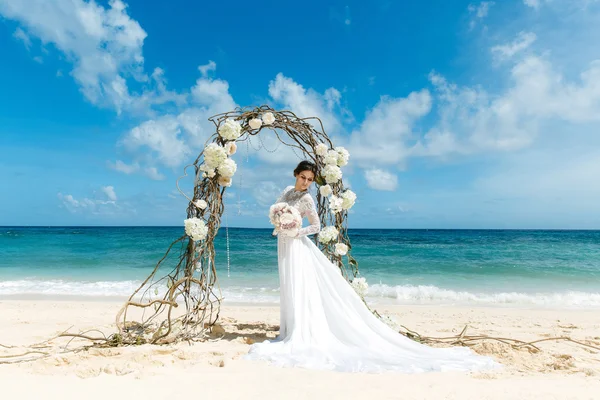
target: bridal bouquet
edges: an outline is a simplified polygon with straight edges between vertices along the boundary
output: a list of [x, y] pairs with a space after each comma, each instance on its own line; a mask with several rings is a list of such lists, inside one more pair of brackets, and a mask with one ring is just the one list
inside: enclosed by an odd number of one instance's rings
[[278, 233], [290, 237], [296, 237], [302, 225], [302, 219], [299, 211], [294, 207], [283, 202], [281, 203], [277, 203], [271, 206], [269, 214], [270, 221], [275, 227]]

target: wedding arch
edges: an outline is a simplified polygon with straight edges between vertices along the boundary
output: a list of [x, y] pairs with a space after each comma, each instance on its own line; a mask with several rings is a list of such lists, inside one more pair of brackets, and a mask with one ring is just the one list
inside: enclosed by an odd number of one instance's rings
[[218, 267], [215, 263], [215, 241], [225, 209], [224, 199], [227, 188], [231, 186], [237, 166], [233, 158], [238, 145], [268, 130], [283, 144], [290, 147], [299, 157], [314, 162], [318, 167], [316, 203], [322, 229], [315, 241], [327, 257], [340, 268], [340, 273], [360, 286], [361, 279], [354, 279], [358, 274], [358, 264], [351, 254], [351, 246], [347, 229], [348, 211], [356, 201], [356, 194], [344, 187], [341, 168], [348, 164], [349, 154], [343, 147], [335, 147], [325, 132], [321, 121], [318, 117], [300, 118], [290, 111], [278, 111], [264, 105], [253, 109], [241, 108], [211, 117], [215, 130], [196, 160], [184, 168], [184, 175], [178, 181], [187, 176], [187, 168], [193, 168], [193, 194], [190, 196], [180, 189], [181, 193], [188, 199], [187, 218], [184, 222], [185, 234], [173, 242], [150, 274], [132, 294], [118, 313], [116, 319], [118, 333], [111, 337], [115, 344], [166, 343], [177, 341], [202, 339], [218, 320], [222, 298], [217, 276]]

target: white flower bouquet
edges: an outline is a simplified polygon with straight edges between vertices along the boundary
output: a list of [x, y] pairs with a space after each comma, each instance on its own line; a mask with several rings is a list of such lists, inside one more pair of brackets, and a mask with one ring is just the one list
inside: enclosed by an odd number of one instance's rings
[[208, 228], [203, 220], [199, 218], [189, 218], [184, 220], [185, 230], [186, 233], [192, 240], [197, 241], [204, 240], [206, 237], [208, 232]]
[[228, 156], [226, 149], [216, 143], [211, 143], [207, 145], [204, 151], [204, 163], [208, 169], [214, 169], [218, 167], [222, 162], [226, 160]]
[[323, 197], [327, 197], [333, 193], [332, 190], [331, 186], [329, 184], [325, 184], [319, 188], [320, 193]]
[[232, 158], [226, 158], [217, 168], [217, 170], [220, 176], [226, 178], [232, 178], [235, 173], [237, 169], [237, 165], [234, 160], [230, 159]]
[[262, 120], [265, 125], [272, 125], [275, 121], [275, 117], [271, 112], [267, 112], [262, 116]]
[[224, 148], [227, 154], [230, 156], [236, 153], [237, 149], [237, 146], [235, 142], [231, 141], [229, 142], [227, 142], [224, 146]]
[[343, 207], [342, 208], [343, 203], [343, 199], [337, 196], [333, 195], [329, 198], [329, 207], [330, 211], [334, 213], [338, 213], [342, 211]]
[[232, 119], [228, 119], [218, 130], [219, 135], [225, 139], [230, 141], [235, 140], [239, 138], [241, 134], [242, 128], [239, 122]]
[[347, 165], [349, 160], [350, 155], [348, 151], [343, 147], [338, 147], [334, 150], [336, 151], [338, 155], [337, 160], [337, 165], [341, 167]]
[[350, 190], [346, 190], [341, 196], [342, 200], [342, 204], [341, 205], [343, 209], [347, 210], [351, 208], [355, 203], [357, 197], [355, 193], [354, 192]]
[[333, 150], [329, 150], [325, 155], [323, 158], [323, 162], [327, 165], [333, 165], [337, 166], [339, 155], [337, 151]]
[[348, 247], [346, 244], [342, 243], [336, 243], [335, 248], [335, 252], [336, 254], [341, 256], [346, 255], [348, 251]]
[[327, 226], [320, 231], [318, 235], [318, 239], [321, 243], [326, 244], [336, 239], [339, 234], [339, 231], [333, 226]]
[[338, 182], [342, 177], [342, 172], [340, 168], [338, 166], [334, 165], [327, 165], [323, 168], [322, 173], [323, 177], [324, 177], [327, 184], [333, 184]]
[[195, 206], [200, 209], [203, 210], [207, 208], [208, 204], [205, 200], [201, 199], [197, 199], [194, 203]]
[[354, 278], [351, 283], [352, 288], [353, 288], [360, 297], [364, 299], [368, 289], [368, 284], [365, 279], [366, 278], [362, 277], [360, 278]]
[[270, 221], [275, 227], [278, 233], [279, 234], [290, 237], [296, 237], [302, 225], [302, 218], [299, 211], [294, 207], [282, 202], [283, 203], [276, 203], [270, 207], [269, 217]]
[[259, 129], [262, 125], [263, 124], [262, 120], [257, 118], [252, 118], [254, 119], [249, 120], [248, 125], [249, 123], [250, 128], [254, 130]]
[[328, 150], [328, 149], [327, 145], [321, 143], [317, 145], [316, 150], [316, 154], [322, 157], [326, 155]]

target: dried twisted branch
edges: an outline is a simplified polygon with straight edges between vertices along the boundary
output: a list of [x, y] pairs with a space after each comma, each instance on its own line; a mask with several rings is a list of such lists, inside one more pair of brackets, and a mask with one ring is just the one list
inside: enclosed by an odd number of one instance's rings
[[[424, 344], [443, 344], [453, 346], [459, 345], [468, 347], [473, 346], [476, 342], [487, 341], [497, 341], [508, 345], [515, 349], [527, 348], [531, 351], [538, 352], [542, 350], [534, 344], [547, 341], [566, 341], [574, 343], [578, 345], [600, 351], [600, 344], [589, 340], [590, 343], [586, 343], [564, 336], [547, 338], [531, 341], [523, 341], [517, 339], [484, 335], [466, 335], [468, 324], [463, 329], [460, 334], [454, 336], [444, 337], [434, 337], [422, 335], [404, 326], [400, 327], [404, 330], [399, 330], [399, 333], [411, 339]], [[592, 345], [597, 344], [598, 346]]]

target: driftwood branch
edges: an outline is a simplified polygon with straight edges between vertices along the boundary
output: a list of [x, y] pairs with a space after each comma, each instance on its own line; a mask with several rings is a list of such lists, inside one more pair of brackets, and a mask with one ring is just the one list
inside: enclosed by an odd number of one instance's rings
[[468, 347], [473, 345], [477, 342], [489, 340], [494, 341], [498, 341], [508, 345], [516, 349], [526, 347], [537, 352], [541, 349], [534, 344], [547, 341], [568, 341], [582, 346], [600, 351], [600, 347], [596, 346], [564, 336], [547, 338], [531, 341], [523, 341], [517, 339], [484, 335], [466, 335], [468, 324], [464, 327], [460, 334], [454, 336], [444, 337], [435, 337], [422, 335], [402, 325], [399, 333], [411, 339], [424, 344], [444, 344], [454, 346], [459, 345]]

